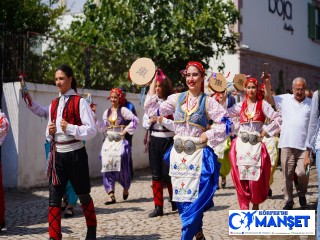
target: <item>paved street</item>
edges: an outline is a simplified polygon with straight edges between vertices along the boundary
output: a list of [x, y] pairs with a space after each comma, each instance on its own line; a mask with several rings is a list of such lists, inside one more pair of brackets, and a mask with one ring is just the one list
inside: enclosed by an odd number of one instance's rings
[[[98, 224], [98, 239], [123, 239], [127, 240], [136, 239], [146, 239], [150, 240], [163, 239], [180, 239], [180, 222], [178, 212], [171, 212], [171, 206], [168, 200], [168, 195], [165, 189], [166, 198], [164, 205], [165, 216], [151, 219], [146, 216], [154, 209], [151, 186], [151, 177], [148, 170], [144, 170], [135, 172], [135, 177], [130, 192], [129, 198], [126, 202], [122, 200], [122, 188], [117, 184], [116, 193], [117, 204], [105, 207], [106, 195], [101, 179], [96, 179], [92, 181], [92, 195], [96, 208]], [[47, 226], [47, 217], [48, 191], [44, 188], [39, 189], [25, 190], [6, 190], [6, 219], [7, 227], [0, 235], [0, 239], [48, 239]], [[214, 196], [215, 207], [206, 213], [204, 217], [204, 230], [207, 240], [214, 239], [231, 239], [228, 233], [228, 210], [238, 209], [238, 205], [230, 174], [227, 178], [227, 188], [218, 190]], [[85, 222], [80, 205], [75, 208], [75, 217], [70, 219], [63, 219], [62, 223], [63, 239], [84, 239], [86, 231]], [[275, 182], [272, 186], [273, 196], [261, 205], [261, 209], [280, 209], [284, 206], [282, 187], [283, 187], [282, 176], [282, 172], [277, 170], [275, 174]], [[310, 208], [315, 209], [317, 198], [317, 177], [314, 165], [311, 170], [311, 174], [307, 198]], [[234, 239], [315, 239], [315, 236], [251, 236], [241, 237], [232, 237]], [[299, 209], [298, 199], [295, 197], [295, 208]]]

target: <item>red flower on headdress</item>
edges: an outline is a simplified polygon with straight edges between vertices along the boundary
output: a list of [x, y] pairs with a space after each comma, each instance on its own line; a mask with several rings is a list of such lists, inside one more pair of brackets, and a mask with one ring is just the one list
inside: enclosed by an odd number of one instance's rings
[[110, 98], [112, 93], [116, 93], [119, 97], [119, 104], [120, 106], [124, 106], [125, 102], [125, 96], [123, 92], [120, 88], [114, 88], [110, 91], [110, 95], [109, 99]]
[[160, 82], [161, 84], [166, 78], [166, 77], [162, 70], [159, 68], [158, 67], [156, 71], [156, 75], [155, 78], [156, 76], [156, 81]]

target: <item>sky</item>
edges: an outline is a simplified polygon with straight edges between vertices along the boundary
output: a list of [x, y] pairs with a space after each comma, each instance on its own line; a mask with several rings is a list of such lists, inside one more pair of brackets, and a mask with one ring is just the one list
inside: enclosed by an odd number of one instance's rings
[[[67, 7], [70, 11], [68, 13], [70, 14], [82, 12], [83, 7], [86, 1], [87, 0], [61, 0], [59, 1], [64, 1], [66, 3]], [[48, 4], [49, 4], [50, 0], [42, 0], [43, 3]], [[52, 5], [53, 9], [54, 8], [59, 5], [59, 4], [60, 3]]]

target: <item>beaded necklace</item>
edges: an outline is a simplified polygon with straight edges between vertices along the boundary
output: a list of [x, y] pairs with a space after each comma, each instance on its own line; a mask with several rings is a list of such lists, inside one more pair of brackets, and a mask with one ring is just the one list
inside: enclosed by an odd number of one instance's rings
[[[193, 113], [196, 106], [198, 102], [198, 99], [200, 95], [193, 99], [192, 98], [193, 102], [191, 106], [191, 108], [189, 105], [189, 93], [188, 91], [186, 102], [186, 111], [188, 115], [191, 115]], [[189, 106], [190, 108], [189, 110]]]

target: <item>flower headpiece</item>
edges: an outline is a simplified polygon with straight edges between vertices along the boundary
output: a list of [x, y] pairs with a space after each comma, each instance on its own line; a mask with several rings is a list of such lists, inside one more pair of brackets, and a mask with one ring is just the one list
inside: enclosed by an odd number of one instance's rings
[[110, 93], [110, 97], [108, 98], [110, 98], [112, 93], [116, 93], [119, 97], [119, 105], [122, 106], [125, 104], [125, 96], [123, 92], [120, 88], [114, 88], [112, 89], [111, 89]]

